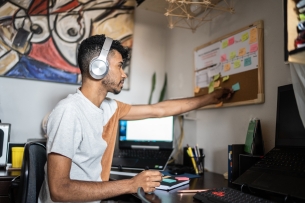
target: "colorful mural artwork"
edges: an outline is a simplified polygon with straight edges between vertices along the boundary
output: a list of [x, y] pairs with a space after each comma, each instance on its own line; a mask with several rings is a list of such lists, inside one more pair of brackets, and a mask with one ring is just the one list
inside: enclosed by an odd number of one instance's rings
[[[80, 71], [77, 65], [77, 49], [82, 40], [90, 36], [98, 34], [104, 34], [112, 38], [120, 41], [131, 50], [132, 46], [134, 25], [134, 3], [123, 0], [21, 0], [10, 0], [8, 1], [0, 1], [0, 76], [18, 78], [73, 84], [80, 84], [81, 80]], [[125, 73], [129, 76], [130, 68], [130, 61], [127, 61], [124, 66]], [[129, 89], [129, 82], [127, 78], [124, 84], [124, 89]]]

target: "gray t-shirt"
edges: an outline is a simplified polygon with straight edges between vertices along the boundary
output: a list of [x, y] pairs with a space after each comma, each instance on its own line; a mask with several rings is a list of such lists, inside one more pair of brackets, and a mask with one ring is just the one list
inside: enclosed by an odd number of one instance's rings
[[[83, 95], [81, 91], [77, 89], [77, 93], [71, 94], [66, 98], [59, 102], [49, 116], [46, 130], [48, 138], [47, 143], [47, 153], [57, 153], [69, 158], [72, 160], [72, 164], [70, 174], [70, 178], [75, 180], [92, 181], [101, 181], [101, 177], [100, 177], [102, 169], [101, 160], [107, 146], [107, 142], [102, 138], [103, 128], [111, 113], [116, 107], [116, 103], [114, 100], [105, 98], [100, 108], [97, 107]], [[38, 202], [41, 203], [53, 203], [50, 196], [47, 179], [47, 163], [45, 166], [45, 180], [41, 189]]]

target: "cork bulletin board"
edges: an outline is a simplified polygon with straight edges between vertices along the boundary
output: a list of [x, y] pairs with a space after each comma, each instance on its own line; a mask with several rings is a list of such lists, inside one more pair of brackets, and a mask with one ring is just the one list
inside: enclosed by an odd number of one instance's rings
[[211, 105], [203, 108], [227, 107], [232, 106], [255, 104], [259, 104], [264, 102], [263, 65], [263, 21], [257, 21], [234, 32], [195, 48], [194, 53], [194, 62], [195, 66], [194, 73], [194, 95], [197, 96], [210, 93], [219, 88], [224, 87], [236, 89], [233, 97], [219, 105]]

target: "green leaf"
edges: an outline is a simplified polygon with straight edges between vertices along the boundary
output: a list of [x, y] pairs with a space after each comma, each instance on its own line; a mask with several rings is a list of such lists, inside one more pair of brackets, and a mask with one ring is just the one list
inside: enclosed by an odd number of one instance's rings
[[155, 71], [152, 77], [152, 86], [149, 99], [148, 104], [151, 104], [152, 96], [155, 89], [156, 79], [156, 74]]
[[163, 85], [162, 89], [160, 93], [159, 102], [163, 101], [164, 99], [165, 94], [167, 85], [167, 75], [165, 72], [165, 76]]

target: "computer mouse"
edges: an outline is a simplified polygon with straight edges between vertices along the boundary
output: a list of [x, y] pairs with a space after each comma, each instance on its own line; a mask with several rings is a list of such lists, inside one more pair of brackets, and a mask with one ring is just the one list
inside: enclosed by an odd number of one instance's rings
[[180, 168], [171, 168], [173, 169], [169, 170], [169, 173], [172, 175], [177, 175], [184, 174], [185, 173], [184, 169]]

